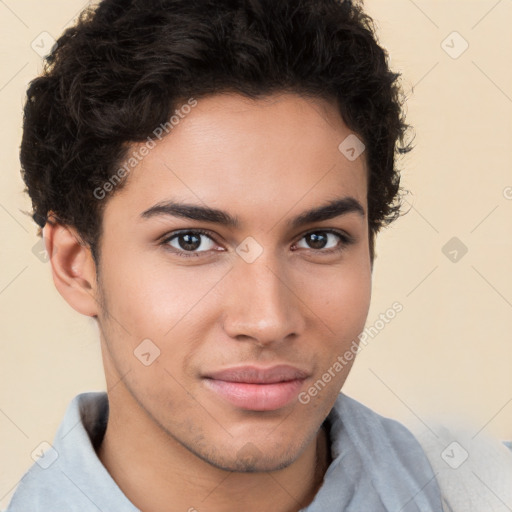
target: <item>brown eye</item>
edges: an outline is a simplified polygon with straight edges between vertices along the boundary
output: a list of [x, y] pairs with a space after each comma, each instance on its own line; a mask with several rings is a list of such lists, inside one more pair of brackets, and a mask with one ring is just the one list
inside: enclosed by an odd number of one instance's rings
[[209, 251], [215, 247], [215, 243], [211, 237], [206, 232], [194, 230], [175, 232], [163, 240], [162, 244], [166, 245], [172, 252], [184, 257], [193, 256], [197, 256]]
[[[316, 251], [329, 253], [341, 250], [346, 246], [354, 242], [351, 238], [344, 234], [336, 231], [327, 230], [309, 232], [303, 236], [296, 246], [306, 249], [311, 249]], [[306, 245], [298, 245], [304, 240]]]

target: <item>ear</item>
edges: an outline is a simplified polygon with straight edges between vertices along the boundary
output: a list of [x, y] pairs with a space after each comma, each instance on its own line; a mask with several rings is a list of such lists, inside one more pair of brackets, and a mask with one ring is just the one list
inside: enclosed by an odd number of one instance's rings
[[96, 267], [89, 247], [81, 241], [73, 228], [59, 223], [55, 221], [49, 220], [43, 230], [43, 236], [51, 264], [54, 284], [61, 295], [72, 308], [84, 315], [94, 317], [98, 316], [99, 308], [97, 300]]

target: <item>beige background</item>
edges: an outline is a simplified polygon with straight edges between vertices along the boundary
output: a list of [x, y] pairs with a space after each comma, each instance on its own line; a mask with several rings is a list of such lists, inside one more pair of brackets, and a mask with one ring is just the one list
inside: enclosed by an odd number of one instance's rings
[[[373, 300], [367, 325], [371, 325], [397, 300], [405, 307], [362, 351], [343, 391], [378, 411], [408, 424], [420, 421], [430, 425], [459, 419], [477, 434], [480, 430], [502, 439], [512, 439], [512, 177], [512, 31], [512, 2], [508, 0], [441, 1], [423, 0], [366, 0], [367, 11], [375, 17], [381, 42], [389, 51], [393, 68], [402, 73], [408, 104], [408, 120], [416, 130], [416, 149], [402, 161], [403, 185], [412, 192], [408, 197], [410, 211], [380, 235], [374, 272]], [[24, 471], [32, 464], [31, 453], [43, 440], [51, 442], [69, 401], [79, 392], [105, 389], [95, 322], [74, 312], [55, 291], [48, 266], [32, 252], [37, 240], [35, 224], [22, 212], [30, 209], [19, 173], [18, 151], [21, 134], [21, 111], [28, 82], [41, 70], [42, 60], [30, 45], [43, 31], [57, 38], [85, 4], [82, 0], [0, 0], [0, 136], [2, 168], [0, 175], [0, 303], [1, 376], [0, 404], [1, 458], [0, 508], [5, 507]], [[454, 236], [469, 249], [456, 263], [447, 258], [441, 248]], [[467, 50], [456, 59], [447, 54], [461, 51], [464, 43], [454, 31], [470, 44]]]

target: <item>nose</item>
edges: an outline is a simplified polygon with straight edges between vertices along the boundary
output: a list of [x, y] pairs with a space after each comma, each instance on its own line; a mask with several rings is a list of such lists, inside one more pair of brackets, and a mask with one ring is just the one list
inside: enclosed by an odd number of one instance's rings
[[293, 337], [301, 334], [305, 327], [306, 321], [303, 314], [304, 305], [299, 296], [300, 291], [295, 289], [286, 272], [272, 260], [262, 255], [254, 263], [247, 263], [241, 259], [237, 261], [228, 276], [226, 293], [229, 298], [225, 304], [223, 323], [225, 332], [233, 338], [243, 340], [248, 338], [262, 347], [286, 341]]

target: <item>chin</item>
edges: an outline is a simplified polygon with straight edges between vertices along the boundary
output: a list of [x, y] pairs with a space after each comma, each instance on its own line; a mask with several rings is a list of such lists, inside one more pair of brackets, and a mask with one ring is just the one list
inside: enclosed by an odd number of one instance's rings
[[276, 449], [269, 446], [266, 450], [260, 449], [252, 443], [248, 442], [240, 449], [236, 452], [227, 456], [225, 451], [222, 457], [217, 453], [205, 457], [200, 454], [196, 454], [206, 462], [219, 469], [226, 471], [238, 473], [252, 473], [269, 472], [281, 470], [289, 466], [294, 463], [300, 454], [290, 454], [289, 450], [285, 453], [276, 453]]
[[296, 459], [289, 460], [289, 459], [277, 461], [268, 457], [264, 457], [256, 460], [252, 459], [236, 459], [231, 461], [230, 464], [227, 460], [225, 465], [217, 466], [221, 469], [232, 472], [239, 473], [258, 473], [279, 471], [291, 465]]

